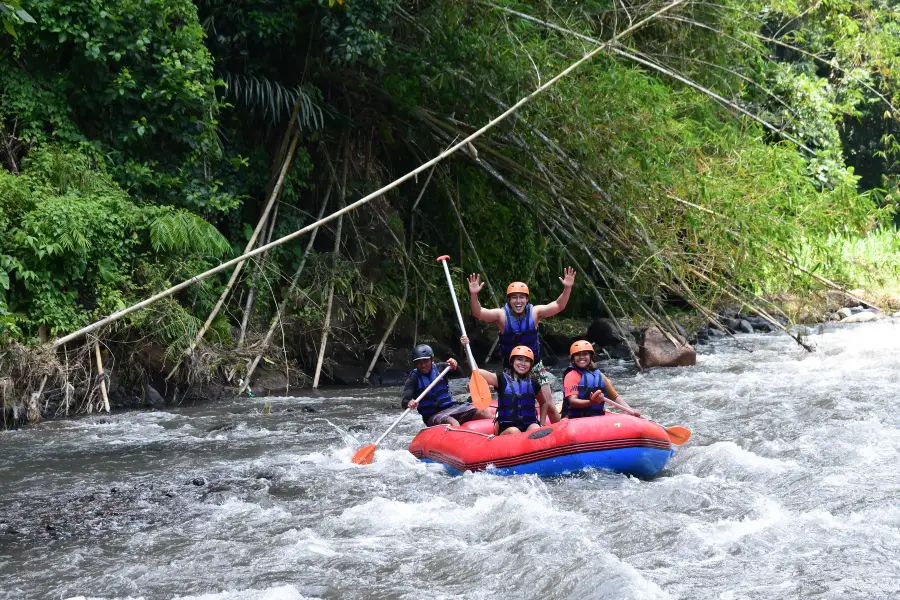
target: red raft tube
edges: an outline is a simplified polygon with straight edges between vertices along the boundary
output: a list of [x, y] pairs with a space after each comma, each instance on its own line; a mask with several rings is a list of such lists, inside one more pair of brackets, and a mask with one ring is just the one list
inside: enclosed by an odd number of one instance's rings
[[646, 478], [653, 477], [661, 471], [675, 450], [664, 428], [650, 420], [614, 413], [608, 413], [603, 416], [561, 420], [557, 423], [526, 433], [492, 437], [493, 421], [489, 419], [472, 421], [459, 427], [440, 425], [422, 430], [412, 441], [409, 450], [419, 461], [441, 463], [451, 474], [458, 475], [465, 471], [487, 471], [492, 474], [555, 476], [573, 473], [589, 468], [600, 469]]

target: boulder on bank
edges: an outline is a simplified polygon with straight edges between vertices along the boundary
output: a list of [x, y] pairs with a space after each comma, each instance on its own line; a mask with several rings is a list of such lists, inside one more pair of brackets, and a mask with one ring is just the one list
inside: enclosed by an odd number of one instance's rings
[[692, 366], [696, 364], [696, 352], [694, 348], [685, 342], [680, 345], [673, 344], [657, 327], [650, 327], [644, 332], [643, 341], [639, 351], [639, 360], [644, 368], [659, 367]]
[[612, 358], [631, 360], [631, 352], [637, 354], [639, 349], [636, 340], [637, 329], [629, 323], [620, 321], [617, 326], [615, 319], [605, 318], [595, 319], [589, 328], [584, 338], [593, 344], [598, 351], [603, 350]]
[[880, 318], [879, 314], [873, 312], [867, 311], [857, 313], [845, 318], [841, 319], [840, 323], [860, 323], [878, 320]]

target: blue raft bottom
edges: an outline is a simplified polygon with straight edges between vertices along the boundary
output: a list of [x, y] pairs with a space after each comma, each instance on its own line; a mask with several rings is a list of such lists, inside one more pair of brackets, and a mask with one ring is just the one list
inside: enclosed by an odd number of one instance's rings
[[[651, 478], [662, 470], [670, 457], [675, 453], [674, 449], [665, 450], [656, 448], [638, 447], [614, 449], [584, 452], [549, 458], [510, 467], [496, 468], [488, 467], [485, 472], [501, 476], [520, 475], [556, 476], [575, 473], [590, 468], [631, 475], [641, 478]], [[442, 463], [428, 459], [419, 459], [423, 462], [432, 462], [443, 465], [451, 475], [460, 475], [465, 472]]]

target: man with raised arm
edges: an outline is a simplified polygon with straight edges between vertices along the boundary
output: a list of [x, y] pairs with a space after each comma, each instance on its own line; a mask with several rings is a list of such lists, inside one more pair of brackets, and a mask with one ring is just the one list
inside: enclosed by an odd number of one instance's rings
[[[554, 301], [545, 305], [532, 305], [529, 301], [530, 294], [527, 285], [521, 282], [512, 282], [507, 289], [507, 302], [503, 307], [492, 309], [483, 309], [477, 296], [485, 284], [480, 279], [480, 274], [472, 273], [468, 279], [471, 309], [474, 317], [483, 321], [497, 323], [500, 332], [499, 345], [504, 367], [509, 367], [510, 352], [517, 346], [527, 346], [533, 351], [535, 363], [531, 371], [537, 375], [541, 385], [541, 393], [548, 399], [552, 398], [549, 385], [550, 377], [540, 358], [539, 323], [542, 319], [551, 317], [562, 311], [567, 305], [575, 279], [576, 273], [571, 267], [567, 267], [562, 278], [563, 290], [560, 296]], [[552, 424], [560, 420], [560, 415], [553, 402], [549, 401], [542, 404], [539, 423], [543, 425], [548, 414]]]

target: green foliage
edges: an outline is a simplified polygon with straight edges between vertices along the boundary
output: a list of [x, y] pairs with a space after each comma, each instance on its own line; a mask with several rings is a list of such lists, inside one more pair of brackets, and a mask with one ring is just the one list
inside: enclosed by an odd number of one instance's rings
[[159, 253], [171, 252], [194, 253], [210, 255], [216, 257], [222, 257], [231, 251], [230, 245], [217, 229], [198, 216], [183, 209], [177, 210], [166, 207], [157, 210], [155, 215], [150, 222], [149, 229], [150, 238], [153, 249]]
[[82, 326], [93, 319], [126, 307], [143, 291], [144, 281], [132, 275], [139, 262], [163, 259], [185, 263], [198, 254], [221, 256], [230, 251], [229, 243], [209, 224], [184, 210], [135, 204], [108, 175], [96, 168], [84, 154], [48, 146], [32, 153], [24, 163], [21, 176], [0, 171], [0, 212], [5, 225], [0, 232], [0, 245], [4, 250], [0, 266], [0, 301], [5, 300], [16, 326], [28, 335], [34, 335], [37, 326], [46, 325], [52, 334], [67, 332]]
[[33, 24], [35, 21], [27, 11], [23, 10], [18, 0], [4, 0], [0, 2], [0, 22], [2, 22], [5, 32], [17, 39], [16, 27], [25, 23]]

